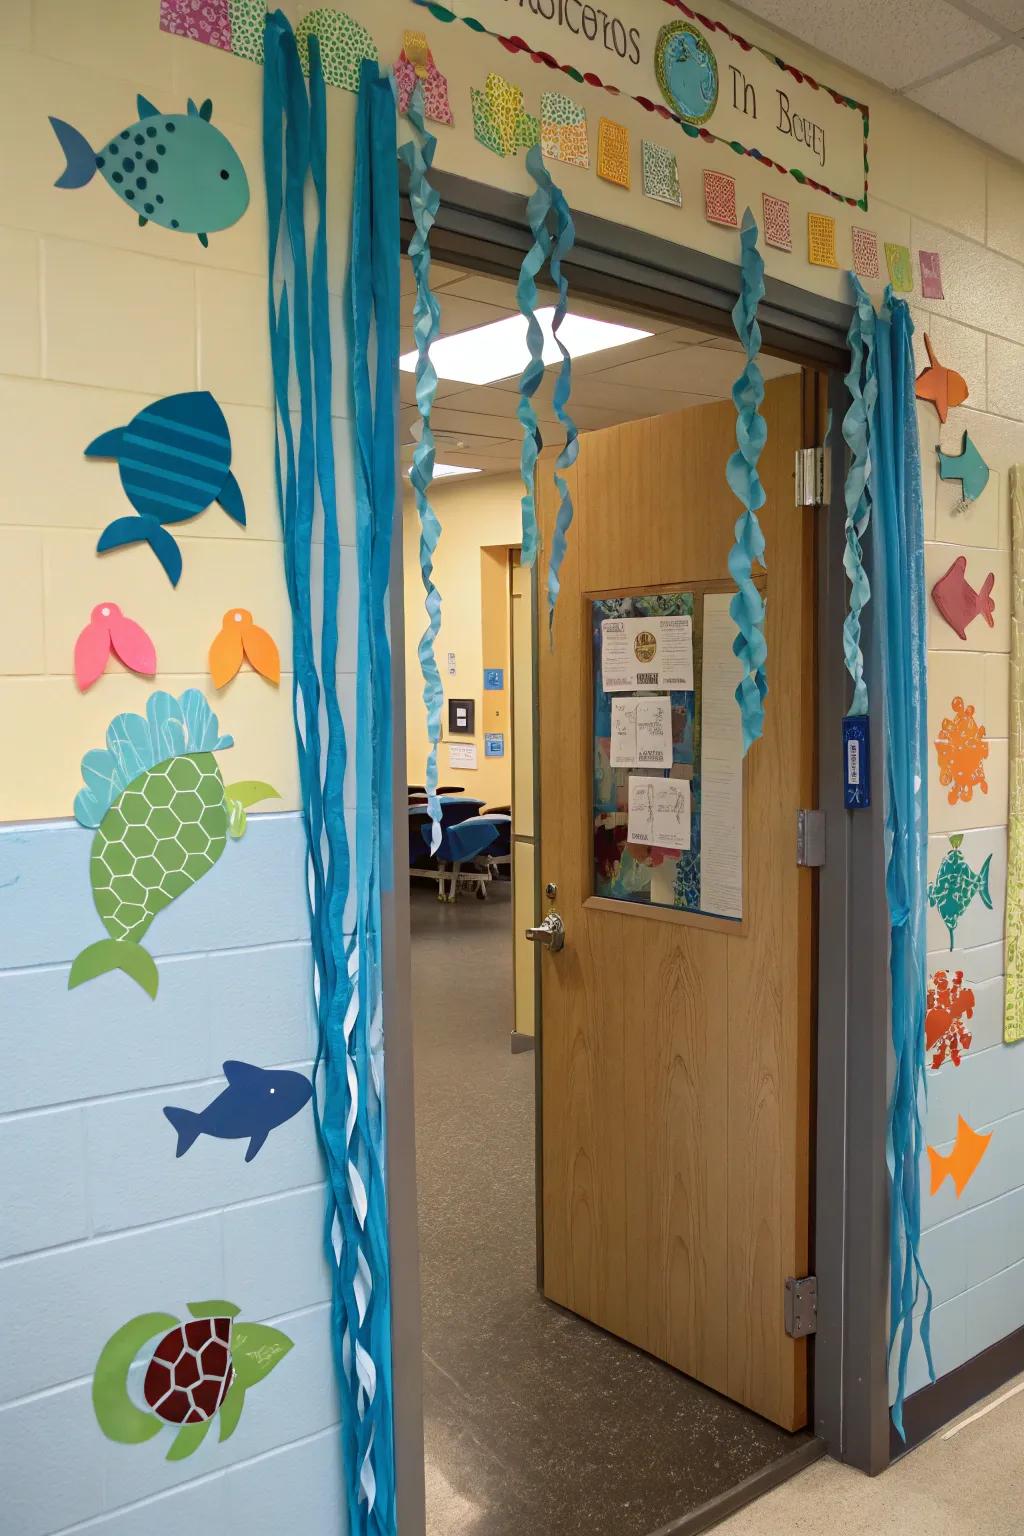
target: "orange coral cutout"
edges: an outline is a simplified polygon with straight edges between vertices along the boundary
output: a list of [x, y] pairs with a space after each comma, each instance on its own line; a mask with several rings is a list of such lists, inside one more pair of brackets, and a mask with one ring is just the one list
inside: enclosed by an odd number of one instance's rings
[[944, 718], [935, 744], [940, 772], [940, 784], [949, 789], [948, 798], [950, 806], [960, 801], [970, 803], [976, 786], [984, 794], [989, 793], [983, 764], [989, 755], [989, 744], [985, 738], [985, 728], [976, 722], [974, 705], [965, 706], [963, 699], [958, 696], [952, 700], [953, 718]]
[[973, 1038], [964, 1021], [972, 1019], [975, 1006], [975, 995], [973, 989], [964, 986], [964, 972], [957, 969], [951, 981], [947, 970], [937, 970], [933, 976], [927, 992], [927, 1009], [925, 1021], [926, 1047], [934, 1053], [930, 1064], [933, 1070], [941, 1068], [948, 1056], [956, 1068], [960, 1065], [962, 1053], [970, 1049]]

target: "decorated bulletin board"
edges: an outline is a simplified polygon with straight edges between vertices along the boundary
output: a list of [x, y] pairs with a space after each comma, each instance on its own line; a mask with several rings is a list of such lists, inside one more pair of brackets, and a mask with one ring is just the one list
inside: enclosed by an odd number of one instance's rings
[[683, 590], [601, 597], [591, 603], [593, 658], [593, 897], [630, 908], [696, 918], [742, 932], [745, 842], [745, 802], [742, 739], [734, 694], [738, 677], [727, 583], [696, 583]]

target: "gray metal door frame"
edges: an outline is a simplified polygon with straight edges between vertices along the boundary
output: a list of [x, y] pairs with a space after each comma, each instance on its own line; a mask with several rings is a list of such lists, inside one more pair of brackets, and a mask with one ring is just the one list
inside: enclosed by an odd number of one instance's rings
[[[831, 1454], [873, 1475], [889, 1464], [889, 1428], [886, 1353], [888, 1278], [888, 1189], [885, 1158], [888, 1022], [888, 935], [884, 883], [882, 709], [873, 713], [874, 796], [871, 809], [847, 814], [842, 801], [841, 721], [847, 693], [841, 638], [847, 593], [843, 564], [844, 514], [841, 423], [849, 401], [844, 381], [850, 308], [769, 277], [759, 316], [765, 348], [830, 376], [832, 504], [821, 512], [818, 545], [819, 805], [827, 815], [827, 859], [819, 874], [816, 1063], [814, 1074], [816, 1133], [811, 1224], [819, 1297], [818, 1331], [812, 1354], [813, 1429]], [[397, 1493], [401, 1536], [421, 1536], [424, 1527], [422, 1386], [409, 943], [407, 838], [395, 836], [394, 892], [385, 903], [385, 1036]], [[729, 335], [738, 285], [737, 266], [591, 215], [576, 215], [577, 241], [566, 270], [572, 290]], [[432, 177], [442, 199], [430, 246], [436, 260], [514, 279], [531, 241], [524, 198], [441, 172]], [[391, 590], [396, 807], [405, 803], [405, 682], [401, 510], [398, 506]], [[865, 626], [865, 655], [873, 699], [880, 700], [876, 632], [870, 620]], [[412, 233], [411, 210], [403, 193], [402, 242]]]

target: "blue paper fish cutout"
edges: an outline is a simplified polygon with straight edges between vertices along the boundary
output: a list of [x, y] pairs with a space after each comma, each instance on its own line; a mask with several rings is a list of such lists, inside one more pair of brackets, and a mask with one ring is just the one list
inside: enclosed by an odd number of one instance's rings
[[177, 585], [182, 567], [181, 549], [163, 525], [181, 522], [197, 516], [216, 500], [233, 520], [244, 527], [246, 518], [243, 496], [230, 467], [232, 449], [229, 428], [219, 404], [207, 390], [168, 396], [145, 407], [126, 426], [106, 431], [85, 448], [86, 457], [114, 458], [118, 462], [123, 489], [138, 515], [118, 518], [102, 532], [96, 548], [100, 552], [143, 541], [149, 543], [173, 585]]
[[987, 485], [991, 472], [966, 430], [963, 434], [961, 452], [957, 455], [945, 454], [940, 447], [936, 449], [939, 459], [939, 475], [944, 480], [958, 480], [962, 482], [964, 501], [974, 501], [979, 497]]
[[249, 1139], [245, 1162], [251, 1162], [261, 1149], [270, 1133], [300, 1112], [312, 1097], [312, 1083], [303, 1074], [288, 1070], [267, 1070], [239, 1061], [223, 1062], [223, 1071], [229, 1085], [201, 1113], [166, 1105], [163, 1112], [178, 1135], [176, 1157], [181, 1158], [202, 1134], [221, 1139]]
[[198, 108], [190, 98], [187, 114], [163, 114], [141, 94], [136, 99], [140, 119], [94, 150], [84, 136], [68, 123], [51, 115], [50, 121], [68, 163], [55, 185], [66, 190], [86, 186], [98, 171], [117, 196], [136, 212], [141, 226], [151, 221], [167, 228], [197, 235], [202, 245], [208, 246], [208, 232], [226, 229], [240, 218], [249, 204], [249, 185], [243, 164], [229, 140], [211, 124], [212, 102], [208, 99]]

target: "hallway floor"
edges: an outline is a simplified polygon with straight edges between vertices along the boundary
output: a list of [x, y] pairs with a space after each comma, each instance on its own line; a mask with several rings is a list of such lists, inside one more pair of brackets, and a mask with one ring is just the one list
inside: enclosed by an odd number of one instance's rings
[[438, 1536], [648, 1536], [804, 1443], [540, 1297], [535, 1284], [533, 1053], [510, 1054], [512, 1019], [511, 905], [507, 888], [499, 888], [486, 904], [468, 896], [448, 907], [414, 883], [412, 905], [418, 1163], [422, 1260], [428, 1532]]
[[831, 1460], [823, 1460], [716, 1528], [724, 1536], [878, 1536], [878, 1532], [899, 1531], [904, 1536], [1015, 1536], [1021, 1529], [1024, 1495], [1024, 1377], [1004, 1388], [873, 1481]]

